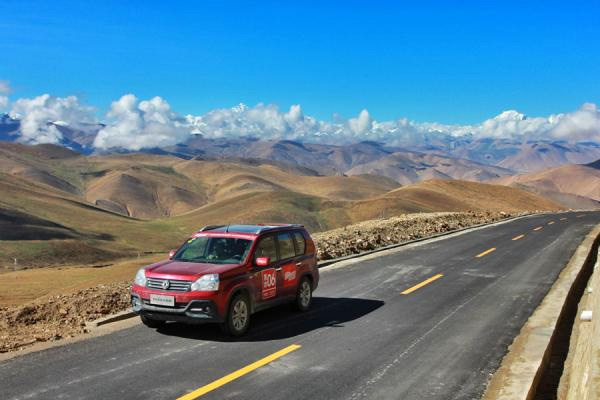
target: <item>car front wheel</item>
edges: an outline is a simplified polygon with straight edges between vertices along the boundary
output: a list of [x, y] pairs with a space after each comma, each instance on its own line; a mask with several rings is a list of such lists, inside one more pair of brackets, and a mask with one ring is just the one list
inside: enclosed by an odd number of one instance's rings
[[232, 336], [237, 337], [241, 336], [248, 330], [250, 322], [250, 304], [247, 296], [243, 294], [238, 294], [233, 299], [230, 304], [226, 320], [220, 325], [223, 332]]

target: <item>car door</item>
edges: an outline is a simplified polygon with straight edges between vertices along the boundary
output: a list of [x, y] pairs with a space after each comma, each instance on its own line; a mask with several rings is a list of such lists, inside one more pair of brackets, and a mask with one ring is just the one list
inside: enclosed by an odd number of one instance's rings
[[288, 297], [295, 296], [296, 294], [299, 274], [297, 262], [296, 246], [292, 231], [285, 231], [277, 234], [277, 239], [280, 257], [279, 265], [278, 267], [281, 273], [282, 284], [282, 288], [281, 292], [283, 296]]
[[[276, 235], [272, 234], [259, 238], [254, 255], [253, 280], [255, 283], [255, 301], [258, 306], [274, 301], [281, 296], [282, 280], [278, 249], [277, 244]], [[266, 266], [257, 266], [256, 259], [260, 257], [268, 257], [271, 262]]]

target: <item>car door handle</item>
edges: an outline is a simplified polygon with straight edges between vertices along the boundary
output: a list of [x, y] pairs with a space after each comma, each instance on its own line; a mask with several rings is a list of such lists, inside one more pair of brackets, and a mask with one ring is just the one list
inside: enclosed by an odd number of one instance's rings
[[278, 271], [281, 271], [282, 269], [283, 268], [279, 267], [274, 270]]
[[296, 266], [302, 266], [302, 262], [298, 262], [297, 261]]

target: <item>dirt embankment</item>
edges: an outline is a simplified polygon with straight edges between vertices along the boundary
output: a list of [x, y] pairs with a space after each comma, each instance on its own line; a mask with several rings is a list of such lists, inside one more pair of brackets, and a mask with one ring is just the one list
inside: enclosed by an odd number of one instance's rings
[[[99, 285], [95, 287], [61, 295], [41, 298], [25, 305], [6, 307], [0, 307], [0, 353], [22, 349], [37, 342], [54, 341], [88, 332], [85, 323], [129, 308], [129, 293], [130, 281], [113, 284]], [[497, 221], [512, 216], [502, 212], [467, 212], [465, 213], [444, 213], [412, 214], [386, 219], [367, 221], [346, 227], [316, 234], [314, 238], [317, 244], [320, 261], [362, 252], [389, 245], [408, 241], [483, 223]]]
[[0, 353], [21, 349], [38, 342], [54, 341], [88, 332], [85, 323], [125, 309], [129, 306], [129, 293], [130, 281], [117, 284], [102, 285], [67, 294], [43, 298], [26, 305], [0, 308]]

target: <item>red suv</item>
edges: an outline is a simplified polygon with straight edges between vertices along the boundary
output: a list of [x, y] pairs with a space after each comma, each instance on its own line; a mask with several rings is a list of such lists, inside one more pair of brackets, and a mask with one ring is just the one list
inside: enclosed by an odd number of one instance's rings
[[178, 321], [192, 323], [218, 322], [225, 332], [234, 336], [240, 336], [247, 331], [252, 313], [286, 302], [292, 303], [299, 311], [306, 311], [311, 305], [313, 291], [317, 288], [319, 277], [316, 261], [316, 249], [313, 241], [302, 225], [224, 225], [205, 227], [191, 236], [178, 250], [171, 252], [169, 260], [156, 263], [142, 268], [137, 272], [131, 293], [133, 310], [140, 315], [142, 322], [149, 327], [156, 328], [168, 321]]

